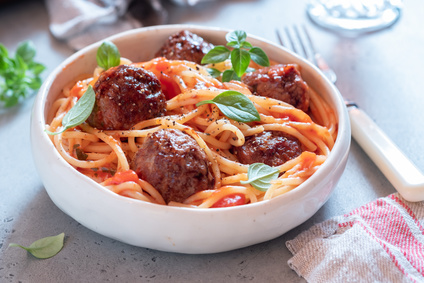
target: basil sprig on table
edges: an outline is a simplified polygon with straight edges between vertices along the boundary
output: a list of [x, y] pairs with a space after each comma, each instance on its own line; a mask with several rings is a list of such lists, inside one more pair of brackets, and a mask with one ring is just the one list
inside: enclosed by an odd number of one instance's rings
[[199, 106], [205, 104], [215, 104], [225, 116], [235, 121], [241, 122], [245, 123], [255, 121], [260, 121], [260, 117], [258, 112], [253, 104], [246, 96], [239, 92], [229, 90], [221, 93], [215, 97], [211, 100], [205, 100], [197, 103], [196, 106]]
[[33, 242], [30, 246], [26, 247], [18, 244], [13, 243], [9, 244], [9, 247], [19, 247], [26, 250], [34, 256], [41, 259], [44, 259], [52, 257], [58, 253], [63, 247], [64, 239], [64, 233], [54, 236], [46, 237]]
[[14, 57], [10, 56], [8, 51], [4, 45], [0, 44], [0, 102], [4, 103], [4, 107], [10, 107], [18, 104], [20, 98], [27, 98], [32, 93], [40, 88], [42, 82], [40, 75], [45, 69], [44, 65], [33, 60], [36, 54], [36, 50], [32, 41], [24, 41], [19, 44], [15, 53]]
[[267, 165], [262, 163], [254, 163], [249, 165], [248, 172], [248, 180], [239, 182], [242, 184], [250, 184], [257, 189], [261, 191], [267, 191], [271, 185], [270, 181], [277, 179], [279, 174], [279, 169]]
[[[203, 64], [213, 64], [222, 62], [230, 58], [232, 65], [232, 69], [226, 70], [222, 73], [222, 81], [227, 82], [231, 80], [240, 80], [241, 76], [247, 71], [251, 60], [252, 60], [261, 66], [268, 66], [270, 65], [268, 57], [261, 48], [252, 46], [246, 39], [247, 35], [244, 31], [237, 30], [227, 33], [226, 38], [228, 47], [232, 48], [232, 51], [226, 47], [221, 45], [215, 47], [204, 56], [201, 62]], [[209, 71], [213, 77], [217, 77], [221, 75], [221, 73], [218, 69], [211, 68]]]
[[97, 63], [102, 69], [106, 70], [112, 67], [117, 66], [120, 64], [120, 53], [117, 47], [113, 43], [109, 41], [106, 41], [101, 44], [102, 45], [98, 48], [96, 56]]
[[90, 84], [88, 88], [83, 95], [64, 117], [62, 120], [62, 125], [63, 127], [61, 131], [57, 132], [51, 132], [47, 130], [45, 131], [50, 135], [56, 135], [62, 133], [66, 130], [73, 127], [77, 126], [83, 123], [90, 115], [94, 106], [95, 100], [95, 92]]

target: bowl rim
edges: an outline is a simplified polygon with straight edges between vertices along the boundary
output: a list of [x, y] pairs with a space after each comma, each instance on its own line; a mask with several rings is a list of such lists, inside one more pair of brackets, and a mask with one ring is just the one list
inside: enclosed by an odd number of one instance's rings
[[[297, 199], [297, 195], [302, 193], [310, 187], [309, 183], [317, 183], [319, 177], [325, 174], [331, 174], [335, 163], [336, 167], [342, 162], [344, 156], [348, 154], [350, 143], [350, 124], [346, 122], [348, 115], [342, 96], [336, 86], [329, 81], [316, 66], [313, 65], [303, 58], [284, 47], [263, 38], [247, 33], [248, 39], [253, 39], [269, 45], [289, 54], [320, 75], [320, 79], [326, 82], [326, 86], [334, 93], [330, 95], [335, 104], [330, 106], [335, 110], [338, 124], [338, 133], [333, 147], [327, 159], [314, 174], [300, 185], [292, 190], [271, 199], [245, 205], [212, 209], [204, 208], [180, 207], [156, 204], [142, 201], [122, 196], [108, 190], [87, 176], [79, 172], [66, 161], [53, 146], [55, 156], [61, 164], [65, 166], [69, 169], [67, 173], [75, 175], [78, 178], [82, 178], [86, 184], [102, 193], [107, 194], [121, 202], [124, 201], [132, 205], [142, 206], [147, 208], [162, 209], [172, 212], [179, 211], [186, 211], [190, 213], [226, 213], [229, 211], [240, 211], [249, 210], [255, 207], [261, 207], [266, 206], [271, 202], [284, 202]], [[48, 110], [46, 106], [47, 98], [58, 96], [50, 94], [50, 88], [62, 70], [90, 51], [98, 48], [102, 42], [106, 40], [115, 41], [141, 33], [159, 30], [169, 30], [186, 29], [194, 31], [199, 30], [209, 33], [223, 33], [231, 31], [233, 29], [187, 24], [174, 24], [172, 25], [163, 25], [144, 27], [130, 30], [113, 35], [95, 43], [91, 44], [76, 52], [67, 58], [50, 73], [40, 89], [34, 104], [32, 119], [42, 119], [38, 130], [44, 131]], [[42, 134], [44, 140], [53, 145], [46, 132]], [[348, 143], [347, 147], [342, 144]]]

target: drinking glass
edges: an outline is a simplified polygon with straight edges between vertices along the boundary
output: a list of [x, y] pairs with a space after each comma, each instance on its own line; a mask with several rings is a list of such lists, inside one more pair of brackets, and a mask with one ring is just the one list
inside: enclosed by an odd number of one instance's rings
[[403, 0], [310, 0], [307, 6], [307, 12], [312, 21], [321, 26], [339, 32], [356, 33], [371, 32], [385, 28], [393, 24], [400, 17]]

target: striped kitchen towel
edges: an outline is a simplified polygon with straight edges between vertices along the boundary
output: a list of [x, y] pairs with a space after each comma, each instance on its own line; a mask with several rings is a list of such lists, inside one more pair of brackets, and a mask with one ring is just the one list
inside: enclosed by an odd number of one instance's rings
[[357, 209], [346, 215], [335, 217], [324, 222], [316, 225], [286, 243], [293, 256], [288, 262], [291, 269], [309, 282], [424, 282], [424, 202], [408, 202], [397, 193], [378, 199]]

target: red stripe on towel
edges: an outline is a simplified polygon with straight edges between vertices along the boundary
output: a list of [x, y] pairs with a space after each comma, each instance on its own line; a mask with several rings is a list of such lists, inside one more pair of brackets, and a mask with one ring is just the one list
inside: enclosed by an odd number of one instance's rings
[[408, 213], [414, 221], [415, 223], [422, 233], [424, 236], [424, 229], [420, 222], [418, 220], [416, 216], [408, 205], [405, 204], [397, 195], [393, 194], [391, 195], [388, 196], [388, 197], [395, 201], [403, 207]]
[[[354, 224], [358, 224], [375, 240], [382, 246], [392, 259], [396, 266], [400, 269], [402, 273], [410, 277], [400, 265], [398, 260], [391, 250], [394, 245], [420, 274], [424, 276], [424, 244], [418, 241], [408, 225], [404, 217], [397, 207], [387, 202], [383, 199], [379, 199], [353, 211], [344, 217], [356, 215], [362, 218], [339, 224], [339, 227], [353, 226]], [[423, 228], [411, 210], [400, 200], [394, 200], [404, 207], [411, 219], [409, 220], [410, 224], [415, 223], [422, 233]]]

